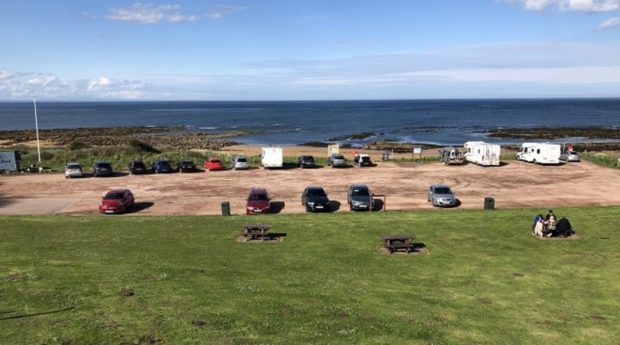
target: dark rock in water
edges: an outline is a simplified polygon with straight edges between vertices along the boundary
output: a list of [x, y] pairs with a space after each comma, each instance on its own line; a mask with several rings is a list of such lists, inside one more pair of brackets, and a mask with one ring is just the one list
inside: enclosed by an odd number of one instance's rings
[[333, 141], [354, 140], [362, 140], [377, 135], [377, 133], [371, 132], [361, 132], [363, 133], [358, 133], [347, 135], [337, 137], [329, 139], [329, 141]]
[[579, 138], [602, 139], [620, 139], [620, 129], [614, 128], [597, 127], [579, 128], [550, 128], [543, 127], [539, 128], [505, 128], [492, 130], [487, 132], [487, 136], [495, 138], [526, 139], [550, 139], [548, 140], [567, 138]]
[[316, 142], [309, 142], [297, 145], [299, 146], [316, 147], [326, 147], [330, 144], [323, 142], [318, 142], [314, 141]]

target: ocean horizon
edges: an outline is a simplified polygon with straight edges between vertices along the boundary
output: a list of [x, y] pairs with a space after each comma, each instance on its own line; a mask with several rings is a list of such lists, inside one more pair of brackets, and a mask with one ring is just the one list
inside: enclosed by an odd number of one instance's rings
[[[234, 130], [251, 131], [251, 135], [235, 137], [235, 141], [246, 144], [293, 145], [311, 142], [339, 141], [351, 144], [361, 144], [368, 141], [385, 140], [443, 145], [460, 144], [469, 140], [482, 140], [506, 144], [523, 141], [486, 137], [488, 131], [501, 128], [567, 127], [572, 128], [600, 127], [617, 128], [620, 124], [620, 98], [530, 98], [524, 99], [370, 100], [262, 101], [37, 101], [39, 129], [94, 127], [173, 126], [189, 131], [222, 132]], [[34, 129], [33, 102], [0, 102], [0, 130], [15, 130]], [[563, 138], [562, 142], [587, 142], [588, 138]], [[360, 139], [347, 139], [351, 134], [368, 133], [367, 137]]]

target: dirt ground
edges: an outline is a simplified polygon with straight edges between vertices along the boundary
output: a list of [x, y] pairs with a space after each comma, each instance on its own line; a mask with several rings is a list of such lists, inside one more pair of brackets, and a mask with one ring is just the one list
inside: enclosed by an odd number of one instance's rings
[[[0, 176], [0, 214], [96, 214], [99, 200], [108, 190], [117, 187], [131, 188], [138, 204], [130, 214], [143, 215], [212, 215], [221, 213], [221, 202], [230, 201], [232, 214], [245, 214], [245, 197], [252, 187], [259, 186], [267, 188], [281, 213], [299, 213], [305, 211], [300, 202], [300, 194], [307, 185], [321, 185], [328, 193], [336, 212], [348, 212], [346, 192], [351, 183], [366, 183], [374, 193], [386, 195], [386, 210], [432, 209], [426, 198], [426, 189], [433, 183], [445, 183], [451, 186], [461, 203], [460, 208], [483, 208], [484, 197], [493, 197], [497, 208], [527, 207], [552, 208], [561, 206], [620, 205], [620, 170], [599, 167], [588, 162], [572, 163], [556, 166], [539, 166], [517, 161], [508, 161], [501, 167], [485, 168], [471, 164], [460, 166], [445, 166], [439, 163], [419, 164], [384, 163], [379, 161], [377, 167], [335, 169], [331, 168], [263, 170], [258, 168], [245, 171], [224, 171], [164, 174], [135, 176], [119, 173], [116, 177], [65, 179], [63, 174], [41, 174]], [[295, 155], [285, 149], [287, 157]], [[317, 154], [325, 150], [316, 148]]]

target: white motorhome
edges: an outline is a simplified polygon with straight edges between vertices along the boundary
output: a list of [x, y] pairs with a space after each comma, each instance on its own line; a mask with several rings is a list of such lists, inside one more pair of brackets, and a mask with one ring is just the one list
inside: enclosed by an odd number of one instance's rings
[[464, 148], [465, 152], [464, 156], [467, 161], [473, 163], [483, 166], [499, 166], [500, 164], [501, 146], [497, 144], [493, 144], [480, 141], [469, 141], [464, 144]]
[[261, 157], [261, 165], [265, 168], [283, 168], [283, 151], [281, 147], [263, 147]]
[[20, 168], [20, 154], [16, 151], [0, 151], [0, 171], [18, 171]]
[[540, 164], [560, 164], [561, 145], [557, 144], [545, 143], [522, 143], [520, 150], [517, 154], [517, 159], [528, 162]]

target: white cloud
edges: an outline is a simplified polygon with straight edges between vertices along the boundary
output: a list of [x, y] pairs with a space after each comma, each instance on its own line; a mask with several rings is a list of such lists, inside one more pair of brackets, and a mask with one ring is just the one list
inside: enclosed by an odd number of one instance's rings
[[206, 14], [207, 17], [213, 19], [220, 19], [224, 17], [247, 9], [247, 7], [241, 6], [223, 5], [219, 5], [211, 11]]
[[106, 77], [102, 77], [94, 79], [85, 79], [63, 80], [54, 74], [48, 73], [12, 73], [8, 71], [0, 71], [0, 99], [21, 99], [30, 97], [34, 95], [40, 98], [47, 99], [139, 99], [147, 98], [147, 84], [141, 81], [119, 80]]
[[612, 18], [608, 19], [600, 24], [598, 28], [601, 29], [608, 29], [618, 27], [620, 27], [620, 17], [614, 17], [616, 18]]
[[183, 14], [181, 10], [181, 5], [177, 4], [170, 4], [158, 5], [152, 4], [134, 3], [130, 8], [112, 8], [106, 16], [108, 20], [128, 22], [133, 22], [141, 24], [154, 24], [162, 22], [168, 22], [172, 23], [183, 22], [192, 22], [197, 20], [198, 16], [195, 15]]
[[562, 11], [595, 12], [604, 12], [620, 10], [620, 0], [507, 0], [510, 2], [516, 2], [521, 4], [524, 9], [538, 11], [550, 8], [556, 9]]

